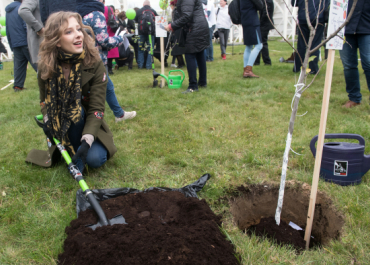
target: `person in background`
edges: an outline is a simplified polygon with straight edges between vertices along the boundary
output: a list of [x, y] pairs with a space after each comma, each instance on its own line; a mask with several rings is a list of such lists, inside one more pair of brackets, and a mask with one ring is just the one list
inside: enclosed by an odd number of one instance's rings
[[7, 54], [7, 51], [3, 43], [2, 42], [2, 37], [0, 37], [0, 70], [4, 69], [3, 68], [2, 61], [1, 62], [2, 58], [2, 53]]
[[18, 11], [19, 16], [26, 22], [27, 26], [27, 38], [28, 46], [32, 63], [37, 66], [39, 58], [38, 56], [39, 52], [39, 48], [41, 43], [43, 39], [43, 33], [44, 27], [42, 21], [41, 23], [41, 18], [39, 4], [39, 0], [23, 0], [21, 5]]
[[[139, 27], [138, 60], [138, 68], [143, 69], [145, 60], [144, 55], [146, 49], [148, 53], [146, 60], [145, 66], [147, 70], [151, 70], [152, 60], [150, 52], [149, 54], [150, 49], [150, 45], [149, 36], [148, 32], [145, 30], [146, 26], [144, 25], [140, 25], [143, 21], [144, 17], [148, 17], [151, 16], [152, 20], [150, 22], [152, 26], [151, 34], [152, 42], [153, 49], [154, 49], [155, 37], [155, 16], [159, 16], [156, 11], [150, 7], [150, 0], [144, 0], [142, 8], [138, 10], [136, 15], [135, 22], [138, 23]], [[145, 48], [146, 45], [149, 48]]]
[[[243, 58], [244, 62], [244, 67], [243, 78], [258, 78], [259, 76], [255, 75], [252, 70], [255, 60], [259, 53], [262, 48], [261, 37], [260, 24], [257, 12], [257, 10], [261, 10], [263, 7], [262, 0], [261, 2], [253, 0], [245, 0], [240, 2], [241, 16], [241, 20], [243, 29], [243, 33], [244, 45], [246, 45]], [[260, 4], [260, 6], [257, 5]]]
[[[179, 68], [183, 68], [185, 65], [184, 58], [183, 60], [183, 55], [185, 52], [185, 48], [179, 46], [179, 40], [180, 36], [182, 33], [182, 29], [177, 29], [179, 30], [174, 31], [171, 37], [170, 44], [172, 49], [171, 50], [171, 54], [173, 57], [171, 67]], [[176, 7], [177, 3], [177, 0], [174, 0], [170, 2], [170, 7], [172, 10], [172, 21], [174, 21], [178, 19], [180, 15], [179, 14]], [[178, 65], [174, 64], [176, 59], [177, 59], [178, 63]]]
[[[309, 38], [310, 32], [306, 18], [305, 0], [291, 0], [291, 4], [298, 7], [298, 19], [300, 30], [298, 30], [298, 37], [297, 46], [298, 54], [294, 58], [294, 63], [293, 72], [300, 72], [307, 48], [311, 49], [314, 48], [320, 44], [323, 36], [325, 20], [324, 17], [324, 12], [319, 12], [318, 20], [317, 22], [318, 7], [321, 1], [322, 10], [326, 10], [330, 4], [330, 0], [316, 0], [308, 1], [309, 18], [312, 25], [315, 28], [317, 23], [316, 32], [310, 48], [305, 45]], [[314, 60], [309, 62], [310, 74], [316, 74], [319, 69], [318, 65], [318, 61], [320, 54], [320, 49], [310, 56], [317, 56]]]
[[106, 92], [106, 100], [109, 106], [113, 112], [115, 117], [115, 122], [118, 122], [133, 118], [137, 115], [135, 111], [129, 112], [123, 110], [119, 104], [115, 92], [113, 83], [109, 77], [108, 73], [107, 64], [107, 58], [108, 50], [119, 46], [123, 44], [123, 40], [122, 36], [109, 37], [107, 33], [107, 27], [104, 14], [105, 9], [103, 2], [92, 0], [77, 0], [77, 8], [78, 12], [81, 16], [84, 24], [91, 27], [95, 36], [96, 45], [99, 51], [100, 56], [103, 62], [106, 67], [107, 73], [107, 80], [108, 80]]
[[[368, 91], [370, 88], [370, 3], [366, 0], [358, 0], [354, 13], [349, 22], [345, 28], [345, 39], [346, 41], [343, 46], [343, 49], [339, 51], [344, 70], [344, 74], [346, 85], [346, 92], [347, 90], [349, 100], [342, 106], [346, 108], [351, 108], [360, 105], [362, 99], [362, 95], [360, 91], [361, 86], [360, 85], [358, 65], [358, 50], [360, 55], [362, 67], [366, 77]], [[349, 0], [348, 8], [348, 12], [350, 11], [353, 4], [353, 0]]]
[[44, 119], [44, 132], [53, 145], [53, 138], [58, 139], [72, 157], [72, 161], [82, 173], [86, 164], [92, 168], [99, 168], [110, 158], [114, 155], [117, 150], [113, 141], [113, 136], [104, 118], [107, 81], [106, 70], [92, 39], [85, 30], [89, 28], [84, 26], [80, 15], [72, 12], [58, 12], [50, 15], [45, 26], [44, 38], [40, 48], [40, 60], [38, 78], [41, 111]]
[[212, 2], [211, 0], [207, 2], [207, 10], [209, 29], [210, 38], [209, 43], [210, 41], [209, 46], [206, 50], [206, 62], [211, 62], [214, 60], [213, 55], [213, 44], [212, 40], [214, 29], [215, 31], [216, 23], [216, 14], [213, 1]]
[[[126, 13], [127, 12], [123, 11], [119, 13], [117, 17], [118, 18], [120, 30], [122, 30], [126, 29], [129, 34], [134, 34], [135, 32], [135, 22], [134, 20], [130, 20], [126, 17]], [[136, 61], [137, 63], [138, 49], [138, 43], [136, 39], [132, 37], [128, 37], [129, 42], [132, 47], [134, 48], [134, 52]]]
[[119, 13], [120, 13], [119, 9], [115, 9], [115, 15], [116, 19]]
[[6, 15], [6, 34], [10, 48], [14, 55], [14, 85], [13, 87], [15, 92], [23, 91], [24, 87], [24, 83], [26, 79], [28, 61], [29, 62], [37, 73], [37, 68], [32, 62], [29, 53], [27, 41], [27, 31], [26, 24], [23, 20], [18, 14], [18, 10], [21, 5], [21, 0], [16, 0], [8, 5], [7, 5], [5, 9]]
[[220, 6], [217, 11], [217, 19], [216, 28], [218, 29], [220, 41], [221, 55], [222, 59], [226, 61], [226, 51], [229, 34], [232, 23], [231, 19], [228, 13], [228, 6], [226, 1], [224, 0], [220, 0]]
[[[189, 85], [187, 90], [182, 93], [190, 93], [199, 91], [198, 87], [207, 87], [207, 69], [205, 55], [205, 50], [209, 45], [209, 29], [208, 22], [204, 13], [203, 4], [200, 0], [178, 0], [176, 7], [179, 13], [179, 18], [169, 24], [164, 28], [168, 31], [175, 31], [179, 29], [186, 35], [185, 41], [178, 40], [180, 46], [185, 45], [185, 56], [189, 80]], [[197, 65], [199, 70], [199, 84], [197, 78]]]
[[260, 61], [261, 55], [262, 53], [262, 58], [265, 65], [271, 65], [271, 60], [269, 56], [268, 43], [268, 35], [270, 30], [274, 29], [273, 22], [274, 5], [273, 0], [266, 0], [268, 13], [266, 11], [265, 1], [263, 1], [264, 6], [262, 10], [260, 10], [260, 25], [262, 42], [263, 46], [261, 51], [258, 55], [257, 57], [254, 65], [260, 65]]
[[[107, 60], [108, 58], [107, 63], [108, 71], [109, 75], [113, 75], [114, 74], [113, 69], [113, 59], [118, 58], [119, 58], [118, 46], [109, 50], [108, 51]], [[115, 36], [115, 31], [111, 29], [111, 28], [108, 24], [109, 17], [109, 13], [111, 14], [115, 14], [114, 6], [106, 6], [104, 7], [105, 9], [104, 14], [107, 26], [107, 29], [109, 37], [111, 37]], [[117, 19], [118, 21], [118, 18], [114, 18]], [[110, 8], [110, 12], [109, 10]]]

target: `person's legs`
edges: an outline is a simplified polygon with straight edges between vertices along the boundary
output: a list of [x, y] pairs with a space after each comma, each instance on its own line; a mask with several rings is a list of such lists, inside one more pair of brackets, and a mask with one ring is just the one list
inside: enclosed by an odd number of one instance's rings
[[246, 46], [243, 57], [244, 65], [245, 68], [248, 64], [249, 59], [251, 51], [252, 51], [253, 45], [246, 45]]
[[[324, 26], [320, 24], [317, 27], [315, 36], [314, 37], [311, 47], [311, 49], [315, 48], [316, 47], [321, 43], [324, 30]], [[312, 74], [316, 74], [317, 73], [319, 69], [318, 65], [318, 61], [320, 56], [320, 50], [317, 50], [316, 52], [311, 55], [312, 56], [316, 56], [316, 57], [313, 61], [309, 62], [309, 68], [311, 69], [310, 73]]]
[[187, 53], [186, 52], [185, 57], [187, 68], [189, 79], [189, 84], [188, 88], [195, 90], [198, 89], [197, 79], [196, 74], [196, 57], [194, 53]]
[[361, 63], [366, 77], [368, 89], [370, 90], [370, 43], [370, 34], [366, 35], [357, 35], [358, 41], [358, 45], [360, 53]]
[[[150, 53], [150, 45], [149, 36], [146, 36], [146, 40], [148, 47], [148, 56], [146, 62], [146, 69], [151, 69], [152, 67], [152, 55]], [[154, 50], [154, 43], [155, 39], [154, 36], [151, 36], [152, 40], [152, 47]]]
[[113, 69], [113, 59], [112, 58], [108, 58], [107, 62], [108, 72], [109, 74], [113, 74], [112, 67]]
[[213, 55], [213, 44], [212, 40], [213, 32], [215, 28], [215, 25], [213, 25], [210, 29], [209, 27], [210, 41], [209, 46], [206, 50], [206, 61], [212, 61], [214, 60]]
[[33, 64], [31, 59], [31, 55], [30, 57], [28, 46], [23, 46], [22, 49], [24, 55], [27, 59], [28, 61], [31, 65], [37, 74], [37, 64]]
[[195, 54], [198, 66], [199, 72], [199, 80], [198, 85], [201, 87], [206, 87], [207, 85], [207, 70], [205, 53], [204, 52], [200, 52]]
[[339, 51], [342, 62], [344, 70], [344, 75], [346, 83], [346, 90], [348, 94], [349, 100], [360, 104], [362, 97], [360, 90], [359, 74], [358, 67], [358, 57], [357, 52], [358, 44], [357, 39], [358, 35], [349, 34], [345, 35], [346, 39], [346, 43], [343, 44], [343, 49]]
[[145, 37], [147, 37], [143, 35], [139, 35], [138, 44], [138, 59], [137, 57], [138, 68], [142, 69], [144, 65], [144, 61], [145, 41]]
[[128, 58], [127, 57], [128, 63], [128, 70], [131, 70], [133, 66], [134, 53], [132, 52], [130, 52], [130, 54]]
[[258, 56], [257, 62], [260, 62], [259, 57], [260, 59], [260, 57], [262, 53], [262, 58], [264, 63], [267, 65], [271, 65], [271, 60], [269, 56], [268, 43], [268, 36], [269, 30], [263, 30], [265, 31], [261, 31], [261, 35], [262, 41], [263, 46], [261, 51]]
[[224, 29], [218, 29], [219, 34], [220, 44], [221, 55], [222, 57], [225, 53], [226, 55], [225, 44], [225, 34]]
[[106, 148], [104, 146], [99, 140], [95, 140], [92, 144], [92, 145], [87, 154], [86, 161], [86, 163], [89, 167], [94, 168], [98, 168], [105, 164], [105, 163], [107, 160], [108, 156], [108, 152]]
[[261, 50], [262, 48], [262, 44], [259, 37], [257, 32], [256, 31], [258, 44], [254, 46], [254, 47], [250, 54], [248, 61], [247, 66], [253, 66], [253, 65], [255, 61], [257, 56]]
[[[294, 61], [293, 72], [300, 72], [301, 67], [304, 59], [306, 50], [306, 46], [305, 41], [308, 41], [309, 34], [310, 32], [308, 26], [305, 24], [299, 24], [299, 25], [301, 29], [298, 33], [297, 49], [298, 53], [295, 57], [294, 55]], [[301, 61], [302, 59], [302, 63]]]
[[110, 108], [113, 112], [115, 117], [118, 118], [122, 117], [124, 115], [124, 111], [123, 110], [119, 104], [114, 90], [114, 85], [110, 78], [109, 79], [109, 75], [107, 75], [108, 79], [106, 94], [106, 100]]
[[15, 47], [14, 49], [13, 47], [14, 61], [14, 87], [15, 91], [19, 91], [23, 89], [25, 80], [26, 79], [27, 67], [28, 61], [24, 54], [23, 47]]

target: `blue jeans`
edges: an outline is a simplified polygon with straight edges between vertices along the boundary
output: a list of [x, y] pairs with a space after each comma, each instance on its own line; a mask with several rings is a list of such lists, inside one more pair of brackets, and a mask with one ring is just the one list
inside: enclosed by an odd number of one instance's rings
[[370, 91], [370, 35], [345, 34], [347, 43], [345, 43], [342, 50], [340, 51], [340, 55], [343, 65], [344, 69], [344, 73], [346, 84], [346, 90], [348, 94], [349, 100], [357, 103], [361, 103], [362, 96], [360, 92], [360, 86], [358, 66], [358, 58], [357, 51], [359, 48], [362, 67], [365, 73], [368, 88]]
[[[198, 89], [198, 85], [203, 86], [207, 85], [207, 71], [206, 64], [205, 53], [206, 52], [203, 51], [196, 53], [185, 53], [186, 64], [189, 77], [189, 86], [188, 88], [194, 89]], [[197, 69], [197, 65], [199, 69], [199, 84], [197, 81], [197, 75], [196, 71]]]
[[213, 55], [213, 45], [212, 40], [213, 32], [215, 28], [215, 25], [213, 25], [210, 29], [209, 27], [210, 39], [210, 44], [208, 48], [206, 48], [206, 60], [208, 61], [212, 61], [214, 60]]
[[14, 87], [18, 87], [23, 88], [26, 77], [27, 71], [27, 67], [29, 61], [36, 72], [37, 72], [37, 68], [36, 67], [31, 61], [29, 53], [28, 46], [20, 46], [22, 47], [17, 47], [13, 48], [14, 58]]
[[119, 104], [116, 96], [113, 83], [109, 77], [107, 72], [108, 81], [107, 85], [106, 96], [106, 100], [110, 108], [113, 112], [115, 117], [117, 117], [118, 118], [123, 116], [124, 114], [124, 112], [122, 108]]
[[[150, 53], [150, 48], [149, 35], [139, 35], [138, 48], [138, 60], [137, 60], [139, 69], [140, 68], [143, 68], [144, 60], [144, 55], [145, 49], [148, 51], [148, 56], [146, 62], [146, 69], [151, 69], [152, 59], [152, 57]], [[154, 48], [154, 37], [152, 34], [152, 45]], [[145, 43], [146, 45], [147, 43], [147, 48], [145, 48]]]
[[[88, 152], [86, 163], [89, 167], [94, 168], [99, 168], [107, 161], [108, 153], [107, 149], [105, 148], [99, 140], [95, 140], [92, 145]], [[68, 136], [71, 143], [76, 153], [79, 148], [81, 144], [82, 133], [85, 125], [85, 118], [86, 120], [84, 109], [82, 108], [80, 121], [76, 123], [72, 123], [68, 131]], [[76, 165], [82, 173], [85, 166], [82, 164], [82, 160], [78, 158]]]
[[254, 63], [258, 55], [262, 48], [262, 44], [256, 31], [258, 43], [256, 46], [255, 44], [253, 49], [253, 45], [246, 45], [246, 48], [245, 48], [243, 60], [244, 60], [244, 67], [249, 66], [253, 66]]

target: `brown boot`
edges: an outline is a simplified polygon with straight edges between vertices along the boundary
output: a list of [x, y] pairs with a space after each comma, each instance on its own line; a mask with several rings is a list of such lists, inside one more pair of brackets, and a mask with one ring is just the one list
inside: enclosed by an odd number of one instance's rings
[[252, 71], [252, 66], [246, 66], [244, 69], [243, 77], [246, 78], [250, 78], [248, 77], [255, 78], [259, 78], [259, 76], [255, 75]]

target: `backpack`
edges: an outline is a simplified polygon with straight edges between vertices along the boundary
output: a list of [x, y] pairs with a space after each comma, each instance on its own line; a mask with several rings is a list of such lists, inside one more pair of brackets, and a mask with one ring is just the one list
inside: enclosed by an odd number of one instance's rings
[[[155, 14], [149, 9], [145, 10], [144, 10], [141, 15], [141, 19], [139, 22], [139, 29], [143, 35], [149, 35], [149, 33], [152, 35], [154, 35], [155, 29]], [[152, 23], [151, 24], [149, 27], [148, 22]]]
[[235, 25], [241, 24], [241, 19], [240, 4], [240, 0], [234, 0], [229, 4], [228, 13], [229, 15], [233, 24], [237, 24]]
[[113, 12], [112, 14], [112, 10], [109, 6], [108, 8], [108, 20], [106, 21], [108, 26], [112, 29], [113, 32], [116, 32], [119, 26], [119, 25], [115, 19]]

